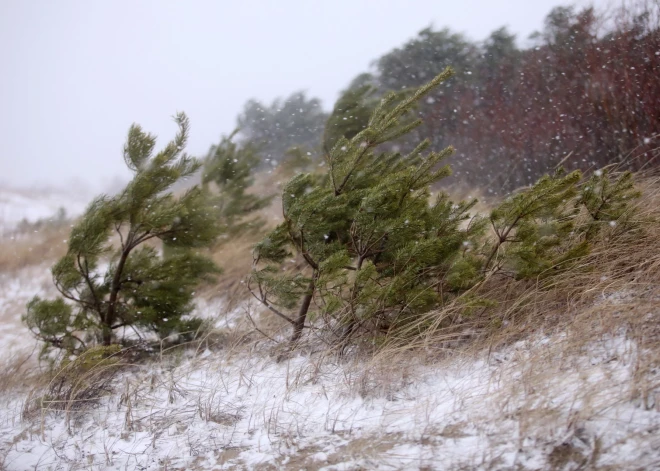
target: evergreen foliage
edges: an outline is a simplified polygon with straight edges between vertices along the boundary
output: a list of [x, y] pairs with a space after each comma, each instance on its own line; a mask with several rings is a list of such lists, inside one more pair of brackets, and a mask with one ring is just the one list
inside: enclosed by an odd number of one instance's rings
[[[325, 154], [324, 173], [296, 175], [284, 188], [282, 197], [284, 220], [255, 247], [254, 269], [248, 286], [252, 295], [271, 311], [292, 325], [291, 342], [299, 340], [309, 319], [320, 321], [342, 346], [358, 332], [401, 332], [403, 327], [414, 324], [425, 313], [458, 298], [467, 315], [476, 307], [488, 307], [489, 301], [470, 292], [491, 275], [501, 273], [517, 279], [536, 279], [559, 273], [589, 251], [592, 239], [603, 226], [600, 221], [623, 217], [629, 210], [629, 201], [636, 196], [630, 173], [611, 179], [607, 171], [597, 172], [585, 183], [580, 172], [565, 173], [562, 169], [541, 178], [534, 185], [508, 197], [485, 218], [469, 215], [476, 201], [454, 203], [442, 192], [432, 199], [431, 187], [451, 173], [448, 167], [440, 165], [454, 150], [450, 147], [438, 152], [428, 152], [430, 142], [423, 141], [407, 154], [378, 151], [387, 143], [414, 130], [421, 122], [410, 117], [416, 103], [452, 74], [451, 68], [410, 94], [387, 94], [375, 107], [364, 129], [333, 126], [351, 101], [346, 94], [327, 124], [333, 127], [325, 132], [336, 142]], [[591, 216], [585, 223], [584, 212]]]
[[315, 98], [308, 98], [304, 92], [297, 92], [286, 98], [277, 98], [272, 104], [267, 105], [255, 100], [249, 100], [237, 120], [237, 125], [246, 141], [251, 142], [263, 151], [263, 155], [270, 164], [277, 164], [282, 160], [288, 150], [293, 147], [316, 148], [321, 144], [321, 138], [327, 115], [323, 112], [320, 101]]
[[368, 83], [359, 83], [342, 92], [326, 122], [323, 137], [323, 145], [325, 152], [329, 152], [334, 146], [339, 138], [344, 137], [350, 140], [357, 134], [368, 126], [369, 120], [378, 100], [375, 96], [375, 87]]
[[250, 227], [255, 227], [258, 221], [254, 219], [246, 220], [245, 217], [254, 212], [267, 206], [271, 199], [270, 197], [262, 197], [246, 191], [253, 183], [253, 172], [260, 163], [261, 159], [254, 144], [249, 142], [241, 144], [232, 141], [237, 132], [222, 138], [220, 143], [211, 147], [204, 162], [202, 177], [202, 184], [208, 191], [210, 203], [215, 210], [223, 232], [227, 235], [234, 235]]
[[[608, 168], [594, 172], [590, 179], [584, 181], [579, 170], [566, 175], [561, 167], [552, 176], [546, 175], [529, 188], [510, 196], [491, 212], [489, 219], [495, 237], [485, 245], [485, 256], [484, 269], [492, 271], [502, 270], [519, 279], [546, 277], [559, 273], [573, 262], [588, 253], [595, 238], [608, 224], [615, 225], [625, 221], [630, 214], [630, 202], [641, 195], [634, 187], [632, 173], [625, 172], [613, 178]], [[586, 212], [586, 219], [580, 216]]]
[[[53, 300], [31, 299], [24, 320], [35, 336], [45, 342], [45, 350], [54, 347], [73, 353], [79, 353], [89, 346], [100, 343], [107, 346], [118, 340], [116, 333], [121, 327], [131, 327], [139, 336], [153, 332], [162, 338], [178, 333], [184, 335], [199, 328], [200, 320], [186, 317], [191, 312], [194, 289], [202, 281], [208, 279], [219, 270], [212, 262], [194, 250], [208, 245], [214, 241], [220, 229], [217, 216], [203, 190], [196, 186], [177, 198], [169, 191], [173, 185], [196, 172], [202, 164], [183, 153], [188, 136], [189, 122], [184, 113], [175, 116], [179, 131], [174, 139], [154, 156], [156, 138], [135, 125], [130, 128], [124, 150], [124, 160], [133, 173], [133, 178], [117, 196], [99, 196], [91, 203], [78, 223], [72, 228], [66, 254], [52, 269], [54, 283], [61, 296]], [[157, 240], [174, 249], [171, 256], [163, 258], [154, 244]]]
[[[277, 315], [287, 320], [293, 326], [292, 341], [300, 339], [313, 298], [319, 308], [312, 314], [321, 315], [333, 325], [341, 327], [340, 339], [347, 341], [362, 324], [385, 330], [403, 323], [410, 318], [435, 306], [440, 298], [433, 285], [439, 277], [455, 277], [454, 266], [464, 242], [480, 228], [480, 224], [463, 225], [474, 202], [454, 204], [444, 195], [440, 195], [429, 205], [430, 186], [450, 174], [449, 168], [438, 166], [454, 149], [448, 148], [440, 152], [426, 152], [430, 144], [425, 140], [407, 155], [391, 152], [379, 153], [378, 146], [405, 134], [421, 123], [409, 117], [416, 102], [453, 74], [450, 68], [406, 98], [390, 92], [374, 109], [367, 127], [350, 138], [340, 137], [326, 156], [325, 175], [302, 174], [293, 178], [283, 190], [284, 222], [275, 228], [255, 249], [255, 268], [250, 285], [251, 293]], [[283, 271], [282, 267], [295, 250], [307, 266], [300, 272]], [[281, 311], [295, 307], [299, 308], [294, 316]]]
[[626, 219], [630, 214], [629, 201], [638, 198], [642, 195], [634, 186], [633, 174], [629, 171], [621, 173], [616, 179], [612, 181], [610, 168], [606, 168], [593, 173], [591, 177], [582, 187], [578, 204], [584, 206], [589, 216], [588, 226], [585, 230], [587, 237], [591, 238], [601, 230], [604, 224], [616, 224], [620, 222], [629, 223]]
[[496, 236], [484, 265], [486, 269], [508, 268], [517, 278], [526, 278], [536, 276], [552, 267], [556, 268], [562, 262], [573, 258], [584, 251], [584, 244], [578, 244], [567, 250], [561, 250], [565, 241], [574, 230], [576, 210], [567, 203], [577, 194], [577, 184], [581, 178], [580, 172], [576, 171], [566, 175], [561, 170], [554, 175], [542, 177], [537, 183], [527, 190], [508, 197], [496, 209], [491, 212], [489, 220]]
[[390, 90], [400, 90], [412, 87], [418, 87], [425, 83], [431, 78], [442, 72], [445, 67], [450, 66], [458, 71], [462, 82], [470, 78], [464, 74], [474, 69], [478, 59], [478, 49], [461, 34], [452, 32], [446, 28], [436, 32], [430, 27], [419, 32], [417, 37], [409, 41], [401, 47], [393, 50], [380, 58], [376, 63], [379, 74], [379, 80], [383, 88]]

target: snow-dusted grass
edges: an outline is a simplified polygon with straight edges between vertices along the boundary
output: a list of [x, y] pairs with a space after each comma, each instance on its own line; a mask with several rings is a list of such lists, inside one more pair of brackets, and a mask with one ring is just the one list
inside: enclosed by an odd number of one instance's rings
[[656, 388], [639, 395], [639, 365], [648, 361], [635, 333], [624, 329], [597, 337], [577, 349], [571, 333], [538, 335], [495, 352], [437, 359], [415, 355], [344, 359], [320, 354], [296, 355], [279, 362], [264, 340], [246, 340], [246, 328], [235, 310], [219, 335], [222, 343], [201, 342], [192, 348], [137, 366], [126, 366], [113, 379], [113, 393], [101, 396], [96, 405], [55, 410], [42, 399], [45, 388], [33, 390], [29, 396], [20, 390], [3, 395], [0, 428], [2, 463], [6, 470], [217, 469], [652, 469], [660, 464], [660, 399]]
[[[197, 299], [198, 313], [216, 329], [186, 349], [172, 348], [136, 365], [124, 355], [101, 376], [82, 374], [75, 385], [97, 395], [96, 401], [61, 401], [41, 374], [29, 374], [36, 366], [20, 354], [35, 344], [18, 321], [28, 299], [35, 294], [49, 294], [49, 275], [45, 266], [20, 268], [0, 278], [0, 313], [11, 326], [0, 330], [0, 342], [13, 339], [0, 374], [0, 470], [116, 470], [323, 469], [330, 470], [389, 469], [578, 470], [660, 469], [660, 292], [659, 226], [655, 223], [637, 237], [607, 237], [576, 269], [541, 289], [534, 283], [520, 283], [492, 278], [481, 294], [498, 301], [498, 308], [454, 323], [445, 335], [443, 319], [458, 319], [447, 309], [428, 314], [437, 318], [438, 330], [411, 346], [399, 344], [372, 357], [354, 348], [343, 359], [327, 352], [312, 330], [306, 345], [290, 355], [256, 332], [245, 312], [251, 308], [240, 297], [240, 277], [231, 275], [216, 293], [225, 299]], [[645, 199], [639, 219], [644, 225], [658, 220], [658, 191]], [[253, 313], [252, 319], [269, 335], [278, 338], [277, 319]], [[106, 378], [112, 379], [107, 392], [100, 387]], [[239, 294], [230, 303], [229, 293]], [[245, 270], [237, 263], [235, 273]]]
[[87, 191], [82, 189], [33, 191], [4, 187], [0, 187], [0, 233], [13, 229], [17, 224], [23, 220], [34, 223], [35, 221], [54, 217], [60, 208], [66, 208], [69, 216], [77, 216], [82, 213], [86, 205], [91, 198]]
[[56, 292], [50, 278], [50, 267], [46, 265], [39, 265], [9, 272], [0, 272], [0, 341], [2, 345], [0, 352], [0, 360], [10, 355], [35, 347], [35, 342], [25, 326], [21, 322], [21, 316], [25, 311], [25, 307], [28, 301], [36, 295], [43, 296], [53, 296]]

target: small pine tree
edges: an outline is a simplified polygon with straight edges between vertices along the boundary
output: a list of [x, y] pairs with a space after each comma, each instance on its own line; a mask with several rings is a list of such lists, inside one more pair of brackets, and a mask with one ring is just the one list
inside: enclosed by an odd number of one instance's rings
[[255, 219], [245, 220], [246, 216], [268, 205], [272, 197], [262, 197], [246, 191], [253, 183], [253, 172], [261, 161], [256, 148], [252, 143], [238, 144], [232, 140], [237, 131], [227, 137], [223, 137], [219, 144], [211, 147], [205, 159], [202, 174], [202, 186], [208, 190], [210, 204], [215, 209], [223, 232], [235, 234], [255, 225], [259, 222]]
[[589, 216], [589, 222], [585, 230], [586, 237], [590, 239], [596, 236], [602, 229], [605, 224], [629, 223], [623, 220], [630, 215], [630, 201], [640, 197], [641, 193], [635, 188], [633, 174], [629, 171], [619, 174], [614, 181], [609, 168], [604, 168], [593, 173], [589, 180], [582, 185], [580, 195], [576, 203], [576, 207], [583, 206]]
[[[589, 252], [594, 239], [608, 223], [615, 225], [630, 214], [630, 202], [641, 195], [635, 188], [632, 174], [626, 171], [613, 179], [608, 169], [598, 170], [586, 181], [582, 179], [582, 175], [578, 170], [567, 175], [560, 167], [553, 176], [547, 175], [538, 180], [533, 186], [507, 198], [491, 212], [489, 219], [495, 237], [484, 245], [485, 260], [482, 267], [487, 271], [504, 271], [519, 279], [545, 277], [558, 273], [575, 261]], [[580, 216], [586, 212], [586, 219]]]
[[[290, 323], [293, 329], [291, 341], [296, 342], [303, 332], [312, 302], [316, 300], [313, 315], [324, 315], [333, 325], [341, 327], [339, 336], [344, 343], [362, 326], [380, 329], [389, 329], [403, 324], [436, 305], [440, 297], [436, 284], [438, 279], [453, 278], [457, 286], [470, 271], [456, 265], [464, 243], [480, 228], [481, 224], [463, 224], [469, 217], [469, 211], [476, 202], [454, 204], [442, 193], [429, 205], [431, 185], [450, 174], [449, 168], [438, 165], [453, 152], [453, 148], [425, 153], [431, 143], [424, 141], [408, 154], [376, 152], [378, 146], [404, 135], [419, 125], [421, 121], [408, 118], [415, 103], [440, 83], [453, 75], [448, 69], [407, 97], [389, 93], [375, 108], [366, 128], [354, 134], [352, 138], [340, 137], [326, 156], [325, 174], [304, 174], [294, 177], [282, 191], [284, 222], [275, 228], [255, 249], [255, 267], [249, 287], [253, 295], [273, 312]], [[286, 270], [286, 262], [295, 250], [304, 261], [305, 269], [296, 271]], [[282, 312], [296, 307], [297, 314]]]
[[[109, 345], [115, 341], [117, 329], [128, 325], [139, 333], [156, 333], [160, 338], [197, 329], [201, 321], [184, 317], [191, 311], [193, 291], [199, 282], [211, 276], [219, 270], [210, 260], [196, 253], [193, 249], [209, 245], [219, 233], [218, 220], [203, 190], [196, 186], [177, 198], [169, 191], [174, 184], [196, 172], [201, 167], [199, 162], [183, 153], [188, 135], [189, 121], [181, 112], [175, 118], [180, 130], [174, 140], [154, 156], [155, 136], [146, 133], [136, 124], [130, 128], [124, 150], [124, 159], [134, 177], [117, 196], [99, 196], [89, 206], [70, 234], [67, 253], [52, 269], [54, 283], [61, 296], [53, 300], [42, 300], [37, 296], [29, 302], [24, 320], [32, 332], [45, 343], [45, 348], [60, 348], [72, 353], [79, 353], [91, 344]], [[163, 258], [154, 241], [160, 241], [167, 247], [177, 248], [173, 255]]]
[[577, 186], [582, 176], [578, 170], [567, 175], [560, 169], [552, 176], [546, 175], [530, 188], [507, 198], [490, 214], [489, 220], [496, 237], [494, 241], [486, 244], [488, 255], [483, 266], [487, 270], [508, 269], [516, 278], [527, 278], [536, 276], [550, 269], [559, 267], [562, 263], [584, 254], [587, 248], [584, 243], [566, 244], [566, 240], [574, 233], [576, 210], [569, 204], [578, 192]]

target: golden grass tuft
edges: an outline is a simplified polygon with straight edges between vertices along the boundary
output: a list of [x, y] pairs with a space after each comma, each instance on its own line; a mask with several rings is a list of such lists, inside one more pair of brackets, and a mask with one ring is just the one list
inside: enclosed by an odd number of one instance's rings
[[[504, 276], [493, 276], [475, 290], [473, 294], [493, 301], [493, 306], [467, 314], [459, 304], [450, 304], [429, 313], [417, 324], [412, 326], [400, 337], [388, 337], [385, 347], [378, 351], [371, 361], [372, 367], [410, 361], [415, 358], [422, 362], [436, 362], [459, 357], [472, 358], [504, 350], [520, 342], [529, 346], [524, 361], [526, 374], [521, 379], [530, 390], [548, 389], [552, 384], [553, 376], [575, 366], [567, 365], [594, 346], [617, 338], [629, 341], [635, 350], [631, 379], [625, 385], [629, 399], [660, 408], [660, 382], [656, 373], [660, 357], [660, 176], [652, 174], [637, 175], [638, 186], [642, 191], [642, 196], [634, 205], [634, 221], [639, 228], [625, 232], [616, 227], [610, 228], [596, 244], [591, 253], [570, 269], [552, 278], [551, 282], [513, 280]], [[534, 343], [545, 337], [549, 347], [536, 348]]]
[[69, 225], [46, 225], [34, 232], [28, 232], [18, 233], [0, 238], [0, 273], [12, 273], [23, 268], [53, 262], [65, 254], [67, 249], [67, 241], [70, 231]]

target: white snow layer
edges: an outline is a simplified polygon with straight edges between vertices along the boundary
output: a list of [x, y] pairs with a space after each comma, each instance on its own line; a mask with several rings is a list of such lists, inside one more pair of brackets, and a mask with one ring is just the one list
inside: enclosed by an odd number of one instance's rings
[[648, 470], [660, 463], [660, 415], [652, 399], [636, 400], [627, 387], [634, 370], [635, 348], [621, 336], [593, 346], [588, 355], [551, 367], [545, 381], [533, 381], [524, 361], [530, 350], [549, 348], [549, 342], [521, 343], [502, 355], [439, 364], [387, 369], [376, 365], [317, 361], [312, 357], [298, 357], [279, 363], [254, 351], [228, 356], [222, 351], [205, 351], [195, 357], [154, 364], [121, 374], [115, 381], [115, 394], [104, 397], [97, 407], [81, 412], [45, 411], [23, 419], [24, 395], [4, 396], [0, 423], [1, 449], [6, 470], [234, 469], [280, 468], [341, 470], [362, 469], [575, 469], [586, 464]]
[[[96, 405], [69, 411], [41, 409], [39, 400], [47, 391], [11, 391], [0, 394], [0, 470], [136, 470], [312, 469], [335, 470], [382, 469], [548, 470], [561, 469], [660, 469], [660, 396], [652, 386], [641, 392], [635, 379], [641, 351], [623, 330], [616, 336], [603, 338], [576, 353], [564, 354], [561, 345], [567, 336], [558, 335], [521, 342], [500, 352], [430, 364], [409, 358], [407, 363], [330, 360], [317, 355], [299, 356], [280, 362], [268, 355], [266, 347], [238, 347], [233, 350], [200, 350], [123, 370], [114, 380], [112, 393], [102, 397]], [[26, 298], [27, 291], [38, 292], [44, 275], [3, 280], [4, 297]], [[239, 308], [218, 324], [231, 337], [241, 313]], [[0, 342], [13, 338], [28, 339], [24, 332], [0, 331]], [[216, 302], [198, 306], [212, 316], [222, 309]]]
[[0, 232], [14, 229], [18, 223], [25, 219], [30, 222], [54, 217], [60, 208], [66, 208], [67, 215], [75, 217], [82, 213], [89, 199], [84, 192], [69, 191], [32, 192], [25, 190], [16, 190], [4, 188], [0, 188]]

